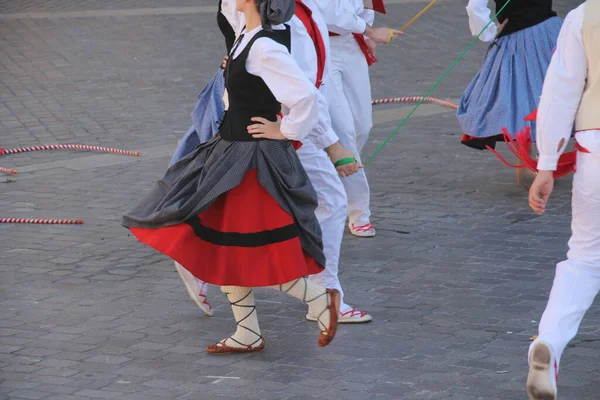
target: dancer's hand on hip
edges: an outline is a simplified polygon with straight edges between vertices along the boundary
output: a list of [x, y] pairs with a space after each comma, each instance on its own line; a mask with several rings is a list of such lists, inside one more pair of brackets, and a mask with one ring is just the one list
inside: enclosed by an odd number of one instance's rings
[[385, 28], [381, 27], [377, 28], [373, 28], [367, 25], [367, 27], [364, 33], [367, 37], [376, 43], [387, 44], [391, 42], [391, 40], [403, 34], [402, 31], [389, 28]]
[[229, 56], [227, 55], [226, 55], [223, 60], [221, 65], [221, 69], [226, 69], [228, 60], [229, 60]]
[[249, 125], [247, 129], [248, 129], [248, 133], [252, 135], [256, 139], [286, 140], [287, 138], [281, 133], [280, 128], [282, 119], [278, 115], [276, 123], [260, 117], [254, 117], [250, 119], [258, 124]]
[[[326, 148], [325, 150], [329, 157], [331, 161], [335, 164], [336, 162], [345, 158], [355, 158], [355, 155], [350, 151], [343, 147], [339, 141], [334, 144]], [[338, 174], [342, 177], [347, 177], [352, 175], [359, 171], [359, 170], [364, 167], [357, 162], [346, 164], [336, 167]]]
[[553, 171], [539, 171], [529, 191], [529, 205], [534, 212], [538, 214], [543, 214], [548, 200], [553, 190], [554, 182]]

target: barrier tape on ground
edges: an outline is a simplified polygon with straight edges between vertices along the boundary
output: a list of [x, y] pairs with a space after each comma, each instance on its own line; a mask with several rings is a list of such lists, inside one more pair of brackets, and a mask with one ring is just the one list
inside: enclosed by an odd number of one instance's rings
[[417, 102], [421, 101], [434, 104], [453, 109], [458, 109], [458, 105], [440, 99], [429, 97], [424, 98], [420, 96], [411, 96], [407, 97], [386, 98], [378, 99], [372, 101], [372, 105], [384, 104], [397, 103], [402, 103]]
[[11, 174], [16, 174], [18, 173], [17, 170], [13, 169], [4, 168], [0, 167], [0, 173]]
[[0, 223], [21, 224], [82, 224], [85, 222], [82, 220], [60, 219], [41, 219], [19, 218], [0, 218]]
[[0, 155], [9, 154], [13, 154], [36, 151], [47, 150], [76, 150], [91, 151], [111, 153], [115, 154], [133, 156], [140, 156], [140, 153], [131, 151], [114, 148], [109, 148], [105, 147], [84, 145], [73, 144], [69, 144], [63, 145], [59, 144], [57, 145], [47, 145], [27, 147], [12, 149], [0, 149]]

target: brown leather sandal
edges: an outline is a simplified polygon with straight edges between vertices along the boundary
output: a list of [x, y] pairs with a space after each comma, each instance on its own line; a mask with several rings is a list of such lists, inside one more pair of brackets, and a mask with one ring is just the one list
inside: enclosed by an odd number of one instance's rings
[[[232, 347], [225, 344], [228, 339], [235, 341], [235, 339], [229, 338], [216, 343], [210, 345], [206, 347], [206, 352], [210, 354], [221, 355], [228, 354], [245, 353], [262, 352], [265, 347], [265, 339], [261, 336], [257, 341], [252, 344], [248, 345], [243, 345], [246, 347]], [[259, 342], [261, 343], [258, 346], [254, 347], [254, 345]]]
[[[243, 353], [262, 352], [265, 347], [265, 342], [264, 337], [255, 331], [241, 324], [254, 313], [256, 312], [256, 307], [254, 304], [250, 305], [241, 305], [239, 303], [246, 299], [253, 291], [249, 291], [247, 295], [235, 302], [230, 302], [230, 306], [249, 309], [249, 313], [236, 322], [237, 326], [246, 330], [254, 334], [258, 338], [253, 343], [247, 344], [241, 342], [231, 337], [210, 345], [206, 347], [206, 352], [210, 354], [220, 355], [227, 354]], [[225, 344], [228, 339], [238, 344], [241, 347], [233, 347]]]
[[[324, 312], [329, 311], [330, 321], [329, 326], [326, 330], [321, 332], [318, 341], [318, 346], [323, 347], [329, 345], [334, 338], [336, 334], [338, 323], [338, 314], [340, 306], [340, 292], [336, 289], [325, 289], [328, 296], [328, 306]], [[319, 321], [321, 325], [325, 325], [323, 324]], [[320, 316], [323, 314], [321, 312]]]

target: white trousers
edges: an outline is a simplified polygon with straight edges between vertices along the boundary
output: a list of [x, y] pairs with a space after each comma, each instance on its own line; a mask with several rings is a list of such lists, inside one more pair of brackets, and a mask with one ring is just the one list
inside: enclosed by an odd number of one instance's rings
[[339, 290], [342, 296], [340, 310], [344, 312], [351, 308], [343, 302], [343, 291], [338, 277], [340, 252], [347, 212], [347, 199], [343, 184], [335, 168], [324, 150], [318, 150], [312, 142], [306, 141], [297, 153], [302, 164], [318, 196], [318, 207], [315, 213], [322, 230], [322, 237], [326, 262], [326, 267], [324, 271], [316, 275], [311, 275], [310, 280], [326, 288], [334, 288]]
[[554, 281], [547, 305], [540, 322], [538, 340], [543, 340], [552, 345], [558, 363], [567, 344], [575, 337], [582, 319], [600, 290], [600, 174], [600, 155], [596, 154], [577, 152], [577, 169], [574, 176], [572, 196], [572, 234], [569, 244], [569, 249], [566, 260], [557, 265]]
[[[360, 159], [360, 153], [367, 142], [372, 125], [372, 103], [370, 81], [367, 61], [356, 41], [352, 35], [330, 36], [331, 50], [330, 76], [326, 83], [328, 87], [326, 92], [330, 105], [330, 111], [333, 128], [344, 147], [355, 154]], [[370, 223], [370, 190], [365, 172], [362, 168], [358, 173], [342, 179], [348, 198], [348, 214], [350, 223], [358, 226]]]

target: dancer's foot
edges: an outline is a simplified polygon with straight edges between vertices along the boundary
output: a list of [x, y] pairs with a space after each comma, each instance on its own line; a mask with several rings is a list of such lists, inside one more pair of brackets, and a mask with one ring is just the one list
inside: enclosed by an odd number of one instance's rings
[[229, 354], [243, 353], [262, 352], [265, 347], [265, 342], [263, 337], [261, 336], [254, 343], [247, 345], [236, 341], [233, 337], [227, 338], [219, 342], [210, 345], [206, 347], [206, 352], [210, 354], [220, 355]]
[[372, 321], [372, 316], [365, 312], [360, 311], [352, 307], [350, 310], [340, 313], [340, 316], [338, 322], [342, 324], [351, 324], [366, 323]]
[[[365, 312], [360, 311], [354, 308], [351, 308], [344, 312], [340, 312], [338, 316], [338, 324], [357, 324], [371, 322], [372, 320], [372, 316]], [[317, 322], [317, 317], [309, 307], [309, 311], [306, 316], [306, 319], [310, 321]]]
[[369, 222], [369, 223], [362, 225], [359, 226], [352, 223], [349, 226], [351, 234], [358, 237], [362, 237], [364, 238], [369, 237], [373, 237], [377, 234], [376, 233], [374, 226]]
[[543, 341], [538, 341], [534, 346], [531, 353], [529, 372], [527, 382], [527, 392], [530, 400], [555, 400], [557, 395], [557, 387], [558, 369], [557, 362], [550, 345]]
[[264, 350], [265, 342], [259, 327], [253, 293], [251, 288], [235, 286], [224, 286], [220, 288], [226, 295], [231, 304], [237, 327], [236, 332], [231, 336], [221, 341], [206, 347], [206, 352], [210, 354], [221, 354], [244, 353], [259, 352]]
[[[340, 292], [336, 289], [326, 289], [327, 301], [327, 307], [317, 317], [317, 321], [322, 330], [318, 340], [318, 346], [323, 347], [329, 345], [334, 338], [336, 334], [338, 322], [338, 312], [340, 305]], [[325, 318], [321, 318], [324, 314], [328, 314], [328, 324], [323, 321]]]
[[319, 346], [323, 347], [328, 345], [333, 339], [336, 333], [338, 322], [338, 311], [340, 307], [341, 299], [341, 293], [336, 289], [327, 289], [305, 278], [300, 278], [283, 284], [271, 286], [272, 288], [288, 294], [302, 301], [310, 307], [314, 312], [321, 333], [318, 342]]
[[187, 290], [189, 296], [204, 313], [208, 316], [213, 316], [214, 314], [213, 309], [207, 298], [207, 284], [197, 279], [179, 263], [175, 262], [175, 266], [177, 271]]

